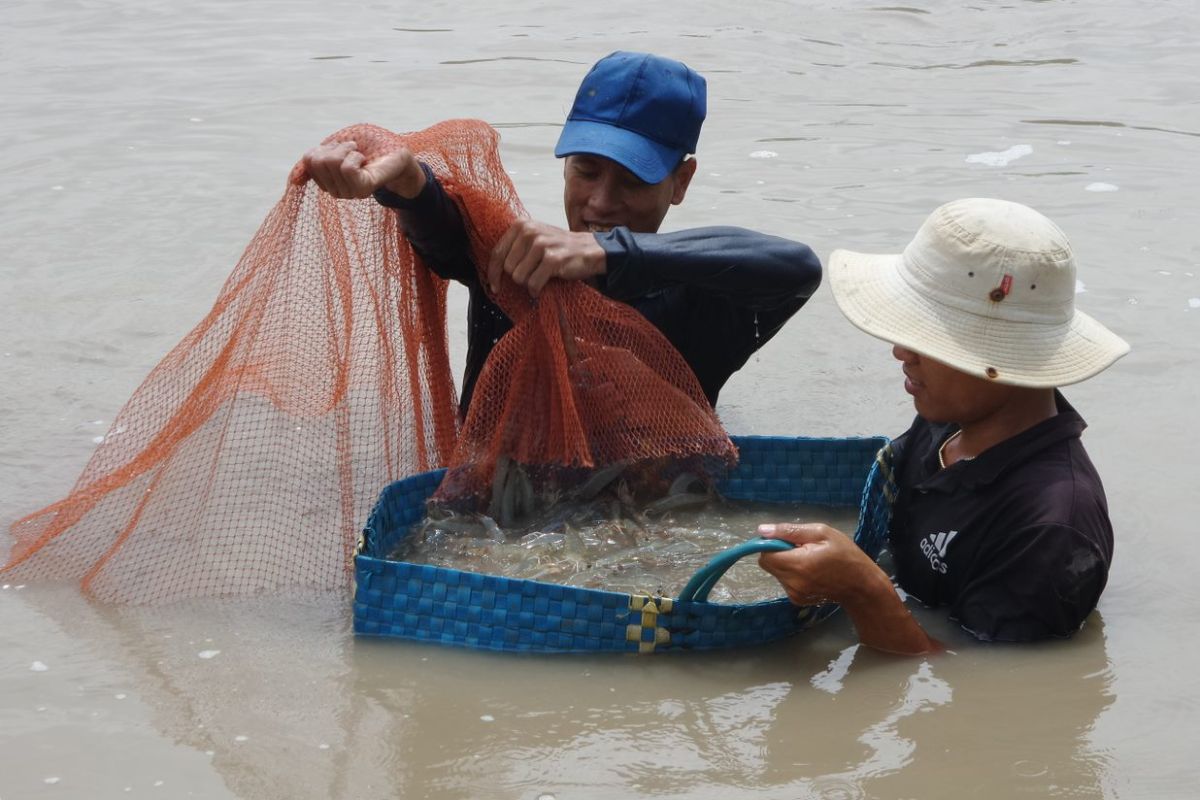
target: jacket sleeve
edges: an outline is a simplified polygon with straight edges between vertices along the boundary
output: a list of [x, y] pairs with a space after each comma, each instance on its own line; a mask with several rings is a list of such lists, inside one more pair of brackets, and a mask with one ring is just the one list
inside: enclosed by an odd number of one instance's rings
[[758, 312], [787, 307], [793, 310], [817, 290], [822, 274], [820, 261], [806, 244], [737, 227], [720, 226], [699, 228], [663, 234], [633, 233], [623, 226], [596, 236], [607, 256], [607, 293], [616, 299], [628, 301], [671, 286], [685, 285], [694, 291], [721, 298], [735, 306]]
[[426, 184], [416, 198], [408, 199], [382, 188], [373, 193], [377, 202], [396, 211], [405, 235], [415, 251], [430, 269], [441, 277], [471, 286], [479, 283], [478, 271], [470, 252], [469, 241], [459, 209], [443, 188], [430, 168], [425, 163], [419, 163], [426, 177]]

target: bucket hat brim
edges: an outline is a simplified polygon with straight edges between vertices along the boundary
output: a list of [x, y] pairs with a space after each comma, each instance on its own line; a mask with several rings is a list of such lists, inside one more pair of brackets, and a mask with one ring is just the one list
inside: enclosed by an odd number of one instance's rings
[[1080, 382], [1104, 370], [1130, 350], [1128, 344], [1091, 317], [1077, 310], [1063, 323], [1019, 322], [946, 306], [925, 295], [906, 281], [902, 254], [869, 254], [837, 249], [829, 259], [830, 284], [837, 304], [850, 322], [868, 334], [927, 356], [968, 374], [1010, 385], [1039, 388], [1052, 388]]

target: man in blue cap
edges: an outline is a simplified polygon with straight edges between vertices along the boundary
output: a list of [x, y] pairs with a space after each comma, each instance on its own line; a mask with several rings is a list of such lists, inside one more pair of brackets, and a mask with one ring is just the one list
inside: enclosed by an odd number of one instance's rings
[[[607, 296], [629, 303], [665, 335], [691, 365], [710, 403], [715, 404], [722, 385], [805, 303], [821, 282], [821, 263], [806, 245], [740, 228], [710, 227], [661, 234], [657, 232], [670, 206], [682, 203], [696, 170], [694, 155], [706, 110], [706, 79], [679, 61], [645, 53], [615, 52], [595, 63], [582, 82], [554, 153], [564, 161], [566, 229], [530, 219], [516, 221], [494, 248], [485, 274], [494, 288], [504, 272], [536, 297], [550, 279], [588, 280]], [[477, 377], [493, 346], [512, 324], [489, 298], [472, 260], [459, 211], [427, 166], [403, 149], [368, 163], [352, 142], [315, 148], [304, 157], [310, 175], [321, 188], [338, 198], [375, 197], [380, 204], [397, 210], [410, 243], [434, 272], [467, 285], [470, 293], [468, 350], [460, 410], [465, 417]]]

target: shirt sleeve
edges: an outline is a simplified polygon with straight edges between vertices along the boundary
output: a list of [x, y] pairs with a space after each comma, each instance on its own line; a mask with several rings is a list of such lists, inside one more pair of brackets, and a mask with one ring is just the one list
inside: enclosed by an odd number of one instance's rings
[[625, 302], [674, 285], [684, 285], [749, 310], [762, 312], [785, 307], [794, 308], [812, 295], [820, 284], [822, 272], [820, 261], [808, 245], [738, 227], [718, 226], [692, 229], [663, 234], [635, 233], [622, 226], [596, 236], [606, 254], [606, 285], [609, 296]]
[[382, 188], [373, 193], [377, 202], [396, 211], [403, 231], [414, 250], [431, 270], [444, 279], [455, 280], [468, 286], [479, 284], [478, 270], [471, 255], [469, 241], [460, 211], [441, 185], [430, 167], [421, 161], [420, 166], [425, 174], [426, 182], [421, 192], [414, 198], [406, 198]]
[[969, 575], [951, 609], [951, 616], [977, 638], [987, 641], [1024, 641], [1069, 636], [1078, 630], [1097, 603], [1107, 580], [1108, 560], [1095, 541], [1073, 527], [1059, 524], [1046, 524], [1016, 530], [1008, 535], [995, 537], [976, 557], [978, 568]]

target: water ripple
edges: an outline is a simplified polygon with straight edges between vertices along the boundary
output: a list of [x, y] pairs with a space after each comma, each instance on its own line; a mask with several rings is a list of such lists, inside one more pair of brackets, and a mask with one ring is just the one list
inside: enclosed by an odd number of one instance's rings
[[500, 56], [498, 57], [488, 58], [453, 60], [438, 62], [443, 65], [464, 65], [510, 61], [533, 62], [563, 63], [581, 65], [587, 65], [587, 62], [574, 60], [549, 58], [526, 56]]
[[1036, 59], [1014, 60], [986, 59], [964, 64], [956, 64], [950, 63], [926, 65], [912, 65], [889, 62], [871, 62], [872, 65], [917, 70], [951, 69], [955, 70], [985, 67], [1019, 67], [1053, 65], [1071, 65], [1080, 63], [1078, 59], [1070, 58], [1056, 58], [1052, 59]]
[[917, 8], [901, 6], [886, 6], [884, 7], [877, 7], [866, 9], [869, 11], [892, 12], [899, 12], [923, 15], [931, 14], [928, 10]]
[[1091, 126], [1100, 127], [1123, 128], [1160, 132], [1193, 137], [1200, 137], [1200, 132], [1166, 128], [1155, 126], [1131, 125], [1114, 121], [1092, 120], [1046, 119], [1027, 119], [1020, 122], [1029, 124], [1078, 126], [1087, 127]]

